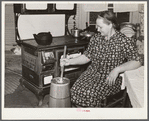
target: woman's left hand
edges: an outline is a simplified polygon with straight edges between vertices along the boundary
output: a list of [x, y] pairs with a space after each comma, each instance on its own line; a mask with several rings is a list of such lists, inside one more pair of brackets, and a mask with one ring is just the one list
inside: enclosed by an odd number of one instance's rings
[[114, 68], [109, 74], [109, 75], [106, 80], [106, 83], [110, 86], [114, 85], [115, 83], [115, 81], [119, 74], [119, 69], [118, 68]]

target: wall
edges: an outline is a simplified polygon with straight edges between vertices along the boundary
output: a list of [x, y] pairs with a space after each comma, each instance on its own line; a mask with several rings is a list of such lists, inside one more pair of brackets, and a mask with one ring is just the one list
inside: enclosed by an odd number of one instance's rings
[[78, 6], [79, 11], [78, 9], [79, 13], [78, 11], [78, 19], [79, 17], [78, 24], [78, 28], [81, 29], [85, 29], [86, 28], [86, 24], [88, 15], [87, 12], [85, 12], [83, 8], [83, 4], [77, 4]]
[[[77, 4], [76, 18], [76, 27], [79, 29], [85, 29], [86, 27], [87, 18], [87, 14], [83, 9], [83, 8], [82, 4]], [[74, 24], [73, 21], [74, 23], [73, 16], [71, 16], [68, 22], [68, 27], [70, 31], [73, 27]]]
[[[7, 50], [11, 50], [9, 49], [13, 48], [13, 44], [16, 44], [15, 39], [15, 27], [14, 20], [13, 5], [11, 4], [6, 4], [5, 9], [5, 46], [6, 44], [5, 49]], [[76, 23], [77, 28], [81, 29], [85, 29], [86, 27], [86, 23], [88, 19], [87, 20], [88, 16], [88, 13], [83, 10], [83, 5], [81, 4], [77, 4], [77, 8]], [[137, 23], [141, 22], [140, 21], [140, 19], [138, 18], [140, 18], [138, 13], [140, 12], [134, 12], [132, 13], [131, 14], [130, 22]]]
[[16, 44], [15, 39], [15, 25], [14, 20], [13, 5], [11, 4], [6, 4], [5, 7], [5, 43], [6, 47], [5, 45], [5, 50], [11, 50], [9, 49], [13, 48], [13, 44]]

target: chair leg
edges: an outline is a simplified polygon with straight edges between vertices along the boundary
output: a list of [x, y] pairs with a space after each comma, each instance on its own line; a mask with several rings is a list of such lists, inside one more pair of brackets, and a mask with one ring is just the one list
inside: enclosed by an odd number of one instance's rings
[[132, 108], [132, 106], [129, 98], [128, 93], [126, 93], [126, 97], [125, 106], [127, 108]]
[[[117, 94], [116, 94], [110, 97], [108, 97], [104, 100], [103, 107], [114, 107], [119, 103], [121, 103], [121, 106], [119, 107], [125, 107], [126, 100], [127, 94], [126, 88], [122, 91], [124, 91], [122, 94], [123, 95], [119, 97], [121, 98], [116, 98], [116, 96]], [[113, 101], [108, 104], [106, 103], [108, 103], [108, 99], [112, 99]], [[121, 93], [118, 94], [119, 96]]]
[[127, 95], [127, 93], [126, 89], [125, 89], [123, 97], [124, 97], [122, 104], [122, 107], [125, 107]]

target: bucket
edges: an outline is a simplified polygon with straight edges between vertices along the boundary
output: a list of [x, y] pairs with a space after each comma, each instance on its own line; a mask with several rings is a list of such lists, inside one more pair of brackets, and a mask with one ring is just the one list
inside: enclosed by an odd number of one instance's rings
[[62, 80], [64, 81], [60, 82], [61, 77], [60, 79], [60, 77], [55, 77], [57, 78], [53, 78], [51, 81], [50, 93], [48, 94], [50, 94], [49, 97], [49, 107], [58, 107], [56, 108], [65, 107], [71, 107], [70, 96], [70, 80], [67, 78], [63, 77]]

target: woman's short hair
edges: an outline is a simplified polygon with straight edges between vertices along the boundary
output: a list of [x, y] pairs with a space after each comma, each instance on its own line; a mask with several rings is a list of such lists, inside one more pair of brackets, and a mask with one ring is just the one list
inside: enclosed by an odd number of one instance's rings
[[102, 11], [104, 12], [100, 12], [97, 19], [99, 18], [103, 18], [105, 23], [108, 24], [112, 23], [114, 28], [117, 29], [118, 29], [118, 25], [116, 16], [115, 15], [112, 11]]

